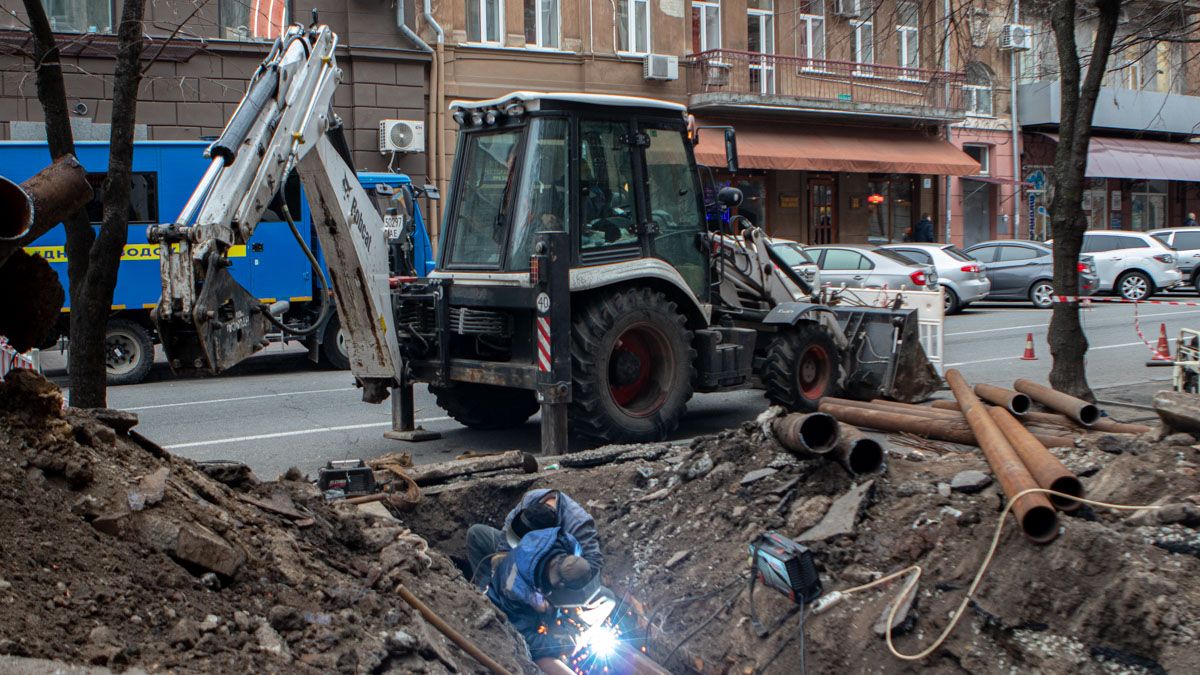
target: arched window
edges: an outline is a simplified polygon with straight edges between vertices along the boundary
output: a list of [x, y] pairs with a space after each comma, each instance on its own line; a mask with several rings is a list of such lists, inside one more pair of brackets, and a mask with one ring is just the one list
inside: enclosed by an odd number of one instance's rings
[[966, 65], [966, 79], [963, 87], [966, 111], [967, 115], [989, 117], [993, 115], [993, 73], [984, 63], [973, 62]]

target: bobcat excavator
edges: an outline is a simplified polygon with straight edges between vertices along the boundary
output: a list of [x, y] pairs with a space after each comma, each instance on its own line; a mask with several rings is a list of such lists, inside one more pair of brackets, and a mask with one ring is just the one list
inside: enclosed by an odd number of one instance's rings
[[824, 395], [921, 400], [940, 383], [918, 340], [915, 310], [851, 306], [829, 291], [817, 293], [773, 253], [761, 230], [727, 214], [741, 201], [740, 191], [723, 187], [709, 204], [692, 150], [699, 133], [724, 133], [729, 170], [736, 171], [736, 138], [731, 128], [690, 128], [685, 108], [674, 103], [622, 96], [517, 92], [495, 100], [451, 104], [459, 140], [436, 272], [421, 280], [392, 274], [381, 221], [357, 181], [331, 100], [341, 75], [335, 56], [337, 37], [327, 26], [293, 26], [275, 43], [222, 134], [209, 148], [212, 165], [175, 222], [149, 228], [161, 245], [163, 297], [154, 312], [172, 368], [219, 373], [261, 348], [281, 308], [261, 304], [235, 282], [228, 272], [228, 250], [247, 241], [261, 214], [293, 168], [303, 181], [327, 263], [354, 374], [367, 402], [382, 402], [393, 389], [393, 439], [419, 440], [432, 434], [414, 426], [412, 384], [423, 381], [449, 415], [470, 428], [493, 429], [520, 425], [541, 409], [543, 451], [565, 451], [567, 431], [599, 443], [661, 440], [676, 427], [693, 393], [760, 387], [770, 401], [793, 410], [812, 410]]

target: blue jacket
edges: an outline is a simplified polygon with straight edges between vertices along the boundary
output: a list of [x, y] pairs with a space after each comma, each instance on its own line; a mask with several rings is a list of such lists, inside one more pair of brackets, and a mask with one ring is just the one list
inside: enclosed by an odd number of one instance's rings
[[[594, 520], [584, 508], [563, 492], [558, 491], [557, 508], [559, 526], [576, 540], [582, 549], [581, 556], [588, 562], [593, 579], [599, 574], [603, 566], [603, 556], [600, 549], [600, 544]], [[542, 499], [552, 491], [549, 489], [537, 489], [526, 492], [518, 505], [506, 516], [504, 530], [510, 533], [513, 520], [521, 510]], [[500, 550], [509, 550], [510, 546], [505, 542], [501, 544]]]
[[935, 242], [934, 227], [934, 223], [929, 219], [922, 219], [917, 222], [914, 228], [912, 242], [926, 242], [930, 243]]
[[553, 624], [556, 611], [554, 607], [544, 613], [538, 612], [533, 606], [540, 596], [544, 597], [551, 589], [543, 587], [542, 579], [543, 568], [553, 550], [564, 549], [570, 554], [579, 555], [580, 544], [560, 527], [527, 532], [516, 548], [512, 550], [494, 567], [487, 593], [490, 600], [504, 612], [510, 622], [524, 637], [533, 660], [545, 657], [557, 658], [572, 648], [571, 644], [552, 634], [549, 629]]

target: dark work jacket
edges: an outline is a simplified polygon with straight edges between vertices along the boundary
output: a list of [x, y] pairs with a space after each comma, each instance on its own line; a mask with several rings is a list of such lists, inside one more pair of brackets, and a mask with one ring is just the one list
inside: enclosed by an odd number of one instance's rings
[[[593, 579], [599, 574], [603, 566], [603, 556], [600, 549], [600, 544], [594, 520], [587, 511], [574, 500], [561, 491], [557, 491], [557, 510], [559, 526], [576, 540], [582, 548], [582, 557], [588, 562]], [[510, 533], [513, 520], [521, 510], [543, 499], [552, 490], [546, 489], [535, 489], [525, 493], [520, 502], [506, 517], [504, 529]], [[511, 546], [506, 542], [501, 546], [501, 550], [508, 550]]]
[[928, 219], [922, 219], [918, 221], [914, 227], [912, 241], [915, 242], [926, 242], [931, 243], [935, 242], [934, 229], [934, 225], [932, 221]]
[[544, 566], [555, 553], [579, 555], [580, 544], [560, 527], [531, 531], [523, 537], [518, 546], [507, 553], [494, 568], [487, 592], [489, 599], [500, 609], [524, 638], [533, 660], [547, 657], [556, 658], [571, 650], [572, 646], [549, 629], [555, 619], [556, 609], [552, 606], [545, 614], [532, 607], [538, 598], [549, 594], [549, 589], [544, 579]]

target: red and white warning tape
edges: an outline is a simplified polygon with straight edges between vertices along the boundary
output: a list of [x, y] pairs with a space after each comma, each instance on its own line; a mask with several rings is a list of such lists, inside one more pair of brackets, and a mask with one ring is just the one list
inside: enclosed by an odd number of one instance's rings
[[1130, 300], [1118, 297], [1065, 296], [1057, 295], [1053, 297], [1053, 303], [1077, 303], [1085, 305], [1093, 303], [1107, 303], [1130, 304], [1148, 304], [1174, 306], [1196, 307], [1200, 307], [1200, 302], [1167, 301], [1163, 300]]
[[540, 372], [550, 372], [551, 368], [550, 317], [539, 316], [536, 321], [537, 335], [537, 358]]
[[16, 352], [9, 344], [6, 339], [0, 337], [0, 379], [3, 379], [10, 372], [17, 369], [23, 369], [36, 370], [36, 365], [32, 357]]

